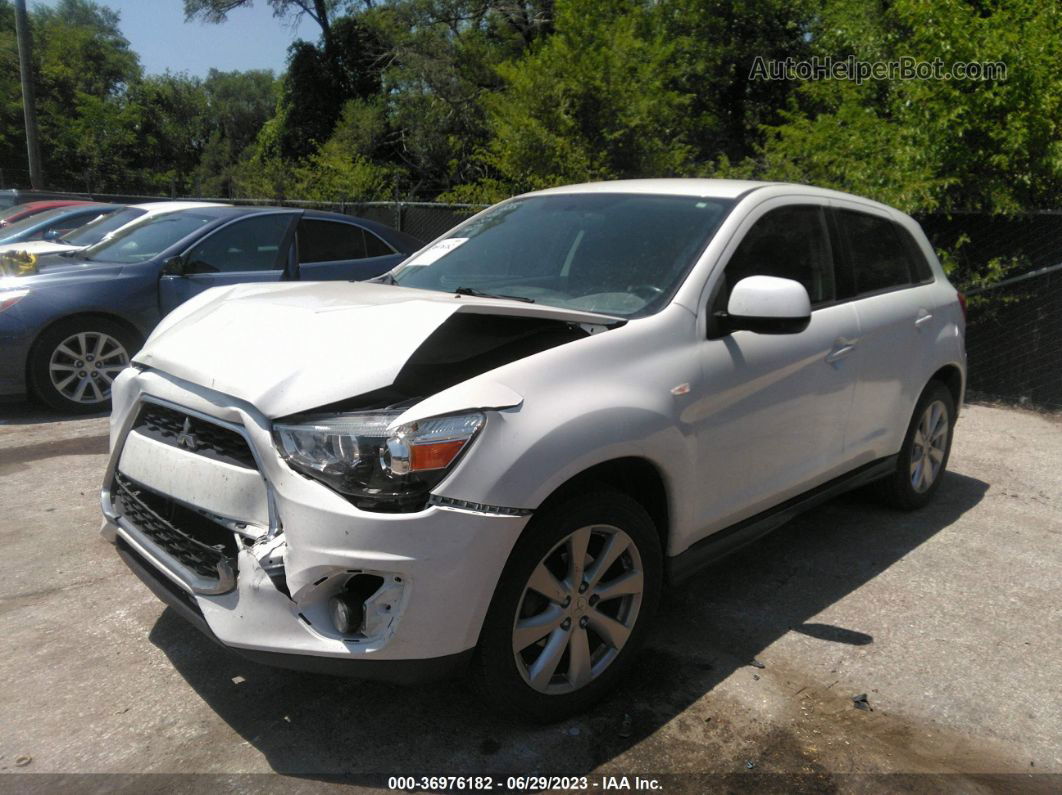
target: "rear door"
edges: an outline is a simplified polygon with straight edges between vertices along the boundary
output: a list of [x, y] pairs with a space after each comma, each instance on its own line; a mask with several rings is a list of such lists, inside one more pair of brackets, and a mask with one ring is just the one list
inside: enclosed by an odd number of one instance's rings
[[279, 281], [285, 277], [292, 245], [293, 227], [299, 213], [269, 213], [238, 219], [217, 229], [195, 244], [182, 255], [184, 272], [181, 276], [164, 272], [160, 279], [159, 286], [160, 310], [164, 315], [189, 298], [211, 287], [248, 282], [262, 282]]
[[298, 278], [302, 280], [361, 280], [375, 277], [389, 270], [406, 257], [396, 252], [384, 241], [372, 232], [354, 223], [339, 220], [305, 217], [298, 223], [297, 242]]
[[920, 351], [923, 339], [929, 339], [943, 319], [934, 317], [933, 277], [924, 260], [915, 261], [904, 230], [884, 211], [864, 205], [835, 201], [832, 213], [844, 259], [853, 284], [854, 304], [859, 322], [859, 376], [846, 436], [846, 445], [849, 456], [866, 462], [896, 453], [902, 443], [912, 408], [922, 384], [914, 382], [921, 376]]

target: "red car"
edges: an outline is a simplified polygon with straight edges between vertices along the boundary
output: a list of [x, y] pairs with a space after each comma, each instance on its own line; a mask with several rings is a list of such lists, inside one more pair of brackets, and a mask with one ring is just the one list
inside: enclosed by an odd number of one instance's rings
[[36, 201], [15, 205], [9, 208], [0, 215], [0, 228], [41, 212], [53, 209], [70, 206], [98, 204], [97, 202], [78, 200], [49, 200], [45, 201]]

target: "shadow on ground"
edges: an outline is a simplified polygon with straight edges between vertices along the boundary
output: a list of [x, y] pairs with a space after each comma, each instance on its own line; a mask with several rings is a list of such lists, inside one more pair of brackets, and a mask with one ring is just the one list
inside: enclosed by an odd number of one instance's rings
[[[279, 773], [319, 777], [367, 774], [585, 774], [627, 751], [676, 716], [790, 630], [831, 643], [865, 645], [875, 642], [861, 627], [837, 627], [813, 621], [820, 612], [869, 581], [978, 504], [988, 488], [983, 481], [949, 472], [934, 504], [918, 512], [901, 513], [879, 508], [858, 495], [848, 495], [800, 518], [666, 595], [648, 646], [625, 685], [584, 716], [553, 726], [536, 726], [503, 717], [480, 703], [466, 681], [407, 688], [275, 670], [250, 663], [212, 643], [168, 609], [161, 615], [150, 636], [195, 691]], [[625, 713], [631, 716], [630, 731], [620, 728]]]

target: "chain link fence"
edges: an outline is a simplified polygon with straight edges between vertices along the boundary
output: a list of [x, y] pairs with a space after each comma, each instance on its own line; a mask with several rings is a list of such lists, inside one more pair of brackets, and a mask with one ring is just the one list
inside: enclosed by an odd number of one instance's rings
[[969, 367], [968, 388], [970, 397], [1000, 400], [1055, 410], [1062, 409], [1062, 263], [1004, 280], [994, 285], [969, 291], [970, 304], [967, 340]]

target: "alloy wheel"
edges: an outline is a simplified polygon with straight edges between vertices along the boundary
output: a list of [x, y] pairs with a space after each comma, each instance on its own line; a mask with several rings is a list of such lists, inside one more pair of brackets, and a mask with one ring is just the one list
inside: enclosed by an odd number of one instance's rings
[[950, 422], [945, 404], [938, 399], [927, 406], [916, 428], [911, 449], [909, 471], [912, 488], [919, 493], [924, 493], [933, 485], [941, 471], [947, 447]]
[[52, 385], [57, 392], [70, 401], [87, 405], [105, 403], [110, 397], [112, 383], [117, 374], [129, 364], [129, 355], [125, 347], [115, 338], [103, 332], [81, 332], [66, 338], [53, 351], [49, 361], [49, 374]]
[[537, 691], [551, 695], [569, 693], [581, 688], [601, 675], [621, 652], [635, 627], [644, 592], [644, 571], [637, 547], [628, 534], [612, 525], [591, 525], [576, 530], [561, 541], [538, 563], [525, 586], [513, 625], [513, 651], [518, 669], [525, 682]]

